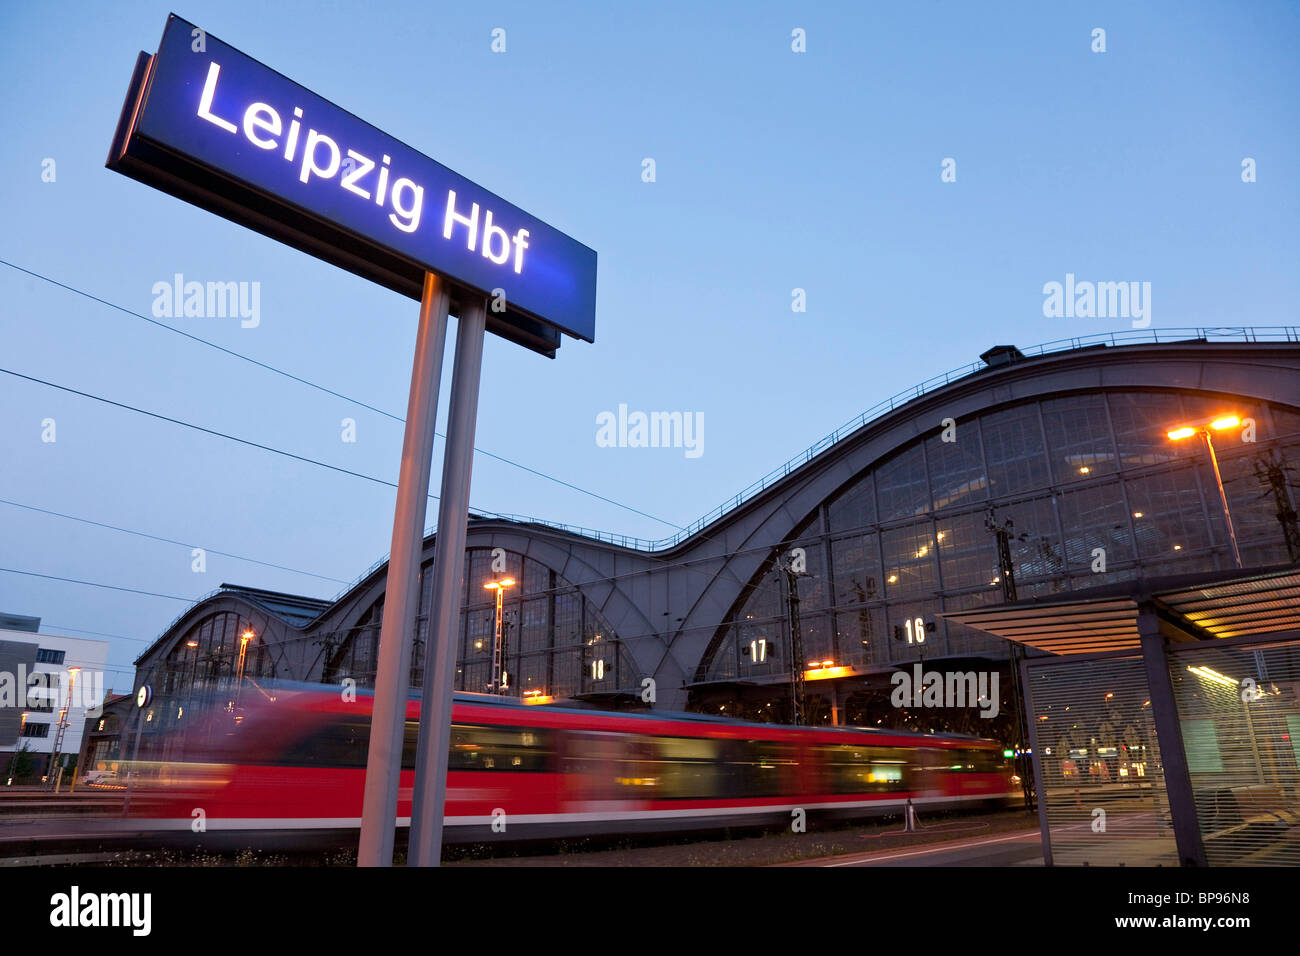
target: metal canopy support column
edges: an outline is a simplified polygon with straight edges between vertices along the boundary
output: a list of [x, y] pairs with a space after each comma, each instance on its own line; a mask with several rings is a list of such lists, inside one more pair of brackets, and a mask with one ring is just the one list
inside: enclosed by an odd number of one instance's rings
[[1206, 866], [1206, 859], [1197, 814], [1186, 754], [1169, 669], [1169, 662], [1157, 609], [1149, 602], [1143, 602], [1138, 609], [1137, 626], [1166, 789], [1179, 858], [1184, 866]]
[[369, 744], [358, 857], [358, 866], [391, 866], [413, 638], [419, 599], [418, 578], [436, 422], [436, 416], [450, 300], [449, 284], [431, 272], [425, 275], [405, 428], [378, 654], [372, 723]]
[[475, 297], [466, 303], [459, 318], [434, 560], [427, 650], [413, 796], [408, 865], [435, 866], [440, 864], [458, 628], [473, 449], [486, 318], [486, 302]]
[[[1030, 764], [1034, 779], [1034, 793], [1036, 797], [1040, 826], [1041, 839], [1045, 866], [1054, 866], [1051, 844], [1051, 837], [1042, 761], [1043, 754], [1038, 735], [1037, 723], [1030, 715], [1031, 703], [1029, 665], [1028, 657], [1022, 657], [1019, 664], [1019, 685], [1024, 694], [1023, 706], [1028, 719], [1028, 735], [1027, 744], [1030, 750]], [[1023, 761], [1017, 760], [1016, 764], [1023, 775]], [[1021, 789], [1028, 789], [1023, 784]]]

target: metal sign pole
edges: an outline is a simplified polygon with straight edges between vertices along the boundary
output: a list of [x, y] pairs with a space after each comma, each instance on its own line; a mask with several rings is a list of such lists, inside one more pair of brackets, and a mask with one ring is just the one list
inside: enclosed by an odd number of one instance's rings
[[425, 274], [403, 445], [380, 637], [357, 866], [392, 866], [392, 861], [413, 633], [419, 600], [418, 579], [450, 297], [448, 282], [431, 273]]
[[439, 866], [442, 841], [456, 652], [473, 449], [486, 318], [486, 303], [478, 298], [466, 304], [459, 319], [435, 551], [427, 649], [407, 864], [421, 866]]

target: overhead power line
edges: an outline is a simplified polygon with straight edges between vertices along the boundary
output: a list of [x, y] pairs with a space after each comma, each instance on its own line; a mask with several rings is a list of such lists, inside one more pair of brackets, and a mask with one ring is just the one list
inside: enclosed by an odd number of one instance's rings
[[18, 569], [0, 567], [0, 572], [8, 573], [104, 589], [174, 600], [192, 604], [196, 603], [194, 598], [173, 595], [122, 586], [112, 585], [78, 579], [46, 574]]
[[[46, 275], [30, 270], [1, 258], [0, 264], [155, 326], [280, 376], [404, 424], [405, 418], [368, 403], [218, 344], [117, 304]], [[595, 492], [503, 456], [475, 447], [475, 452], [619, 508], [665, 525], [679, 531], [684, 529], [679, 525]], [[434, 432], [438, 437], [446, 439], [442, 432]]]
[[313, 577], [348, 586], [350, 581], [237, 554], [140, 531], [38, 507], [11, 500], [0, 498], [0, 503], [31, 511], [160, 542], [176, 545], [187, 548], [201, 548], [206, 553], [222, 556], [275, 569]]
[[[280, 449], [264, 444], [130, 405], [70, 387], [0, 367], [0, 372], [21, 379], [99, 402], [111, 406], [177, 425], [295, 460], [393, 488], [398, 485], [394, 482]], [[430, 494], [429, 499], [438, 500], [437, 496]]]
[[90, 634], [98, 636], [144, 643], [148, 644], [153, 642], [156, 638], [142, 638], [74, 627], [58, 624], [42, 622], [42, 627], [85, 634]]
[[[313, 465], [396, 489], [397, 483], [264, 444], [127, 404], [6, 368], [0, 367], [0, 372], [27, 381], [79, 396], [117, 408], [135, 413], [278, 455], [306, 464]], [[505, 517], [487, 509], [472, 508], [481, 514], [493, 517]], [[428, 493], [427, 498], [434, 501], [439, 500], [438, 496]]]

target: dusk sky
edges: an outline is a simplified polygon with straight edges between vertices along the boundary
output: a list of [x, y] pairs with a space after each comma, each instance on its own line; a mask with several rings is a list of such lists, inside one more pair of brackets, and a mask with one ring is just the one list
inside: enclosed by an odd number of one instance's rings
[[[471, 506], [658, 540], [689, 524], [824, 435], [894, 393], [973, 361], [990, 346], [1134, 331], [1130, 318], [1046, 318], [1043, 285], [1066, 280], [1150, 283], [1150, 328], [1297, 325], [1300, 201], [1300, 5], [1292, 3], [990, 3], [743, 4], [721, 12], [694, 3], [513, 5], [259, 2], [176, 6], [179, 15], [598, 251], [596, 343], [567, 339], [553, 362], [491, 335], [485, 350], [476, 446], [626, 506], [621, 507], [481, 454], [474, 458]], [[133, 660], [189, 603], [225, 582], [330, 598], [389, 550], [395, 490], [16, 377], [13, 372], [393, 482], [403, 433], [398, 421], [149, 323], [159, 281], [257, 282], [261, 305], [255, 328], [234, 317], [158, 319], [186, 333], [395, 415], [405, 414], [418, 303], [103, 167], [138, 51], [156, 51], [170, 3], [26, 4], [0, 3], [0, 224], [0, 611], [42, 617], [44, 632], [112, 638], [106, 686], [129, 691]], [[702, 449], [599, 447], [597, 416], [620, 408], [702, 415]], [[208, 549], [206, 573], [191, 570], [193, 547]], [[113, 308], [20, 270], [27, 270], [120, 307]], [[792, 310], [794, 289], [806, 290], [806, 312]], [[792, 51], [793, 30], [805, 30], [806, 52]], [[345, 418], [356, 420], [356, 442], [342, 440]], [[438, 412], [446, 418], [450, 353]], [[495, 28], [505, 30], [505, 52], [491, 50]]]

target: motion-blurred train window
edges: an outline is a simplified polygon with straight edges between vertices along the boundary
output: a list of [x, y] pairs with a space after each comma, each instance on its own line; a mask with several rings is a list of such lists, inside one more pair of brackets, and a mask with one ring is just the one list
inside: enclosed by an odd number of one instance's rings
[[497, 770], [521, 772], [550, 770], [553, 766], [554, 742], [551, 731], [535, 728], [453, 724], [451, 728], [448, 769], [454, 771], [479, 770]]
[[570, 780], [569, 785], [575, 794], [587, 799], [606, 799], [623, 795], [627, 786], [636, 786], [636, 768], [630, 765], [627, 737], [619, 733], [575, 730], [565, 734], [562, 771]]
[[369, 722], [354, 718], [333, 720], [316, 728], [304, 739], [288, 750], [283, 761], [286, 765], [301, 766], [347, 768], [364, 768], [367, 762], [369, 739]]
[[278, 763], [286, 744], [286, 735], [262, 713], [246, 718], [242, 715], [234, 715], [221, 708], [208, 712], [201, 711], [186, 736], [186, 752], [192, 755], [190, 759], [221, 763], [264, 764]]
[[798, 754], [796, 745], [781, 742], [762, 740], [727, 740], [728, 784], [732, 794], [749, 797], [779, 796], [795, 791], [798, 766]]
[[563, 764], [565, 773], [573, 776], [573, 792], [590, 799], [638, 798], [645, 799], [706, 799], [722, 795], [724, 765], [720, 762], [721, 750], [719, 741], [684, 737], [656, 737], [636, 734], [578, 731], [569, 734]]
[[995, 773], [1002, 772], [1006, 767], [1006, 762], [1000, 753], [993, 750], [973, 749], [959, 749], [945, 752], [945, 756], [952, 759], [945, 767], [954, 772]]
[[[532, 728], [521, 728], [455, 724], [450, 731], [448, 770], [496, 770], [535, 771], [549, 769], [554, 748], [550, 733]], [[314, 729], [311, 733], [288, 750], [282, 761], [285, 765], [348, 768], [365, 768], [368, 757], [370, 723], [365, 720], [348, 718], [333, 720]], [[414, 770], [417, 745], [418, 722], [406, 721], [403, 742], [402, 769]]]
[[835, 794], [888, 792], [900, 791], [906, 788], [907, 757], [903, 751], [890, 748], [847, 745], [830, 745], [813, 748], [818, 768], [819, 788]]
[[930, 777], [950, 773], [999, 773], [1008, 772], [1007, 762], [998, 751], [991, 749], [961, 748], [927, 749], [921, 752], [919, 771]]
[[672, 799], [707, 799], [722, 796], [724, 768], [721, 762], [721, 747], [719, 740], [679, 737], [656, 737], [651, 739], [652, 748], [648, 765], [656, 784], [656, 797]]

